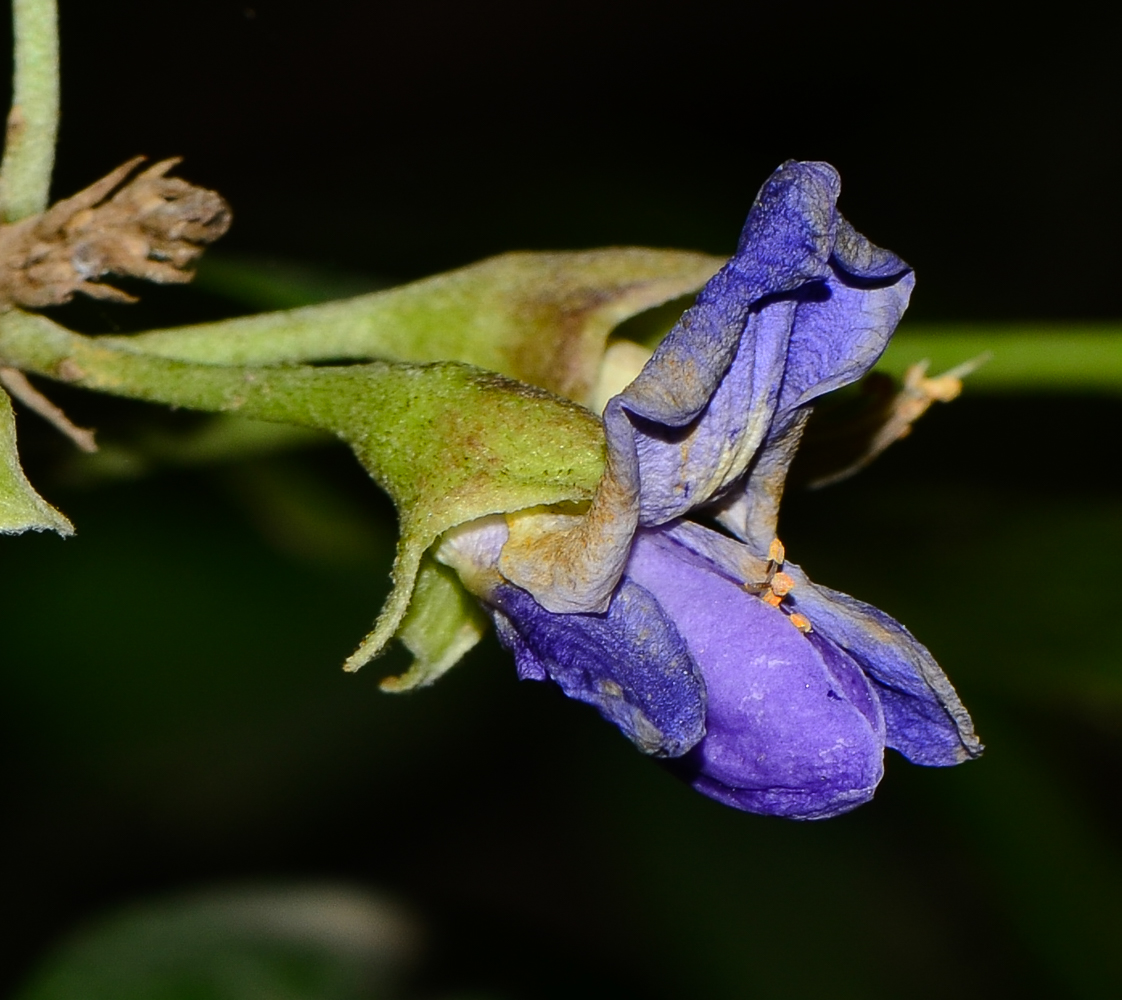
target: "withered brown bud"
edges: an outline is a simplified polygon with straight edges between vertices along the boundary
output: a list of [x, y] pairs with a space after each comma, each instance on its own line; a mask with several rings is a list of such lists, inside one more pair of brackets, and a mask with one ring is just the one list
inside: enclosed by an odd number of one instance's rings
[[137, 156], [78, 194], [58, 202], [42, 214], [0, 228], [0, 311], [14, 306], [38, 308], [65, 303], [78, 291], [95, 298], [129, 302], [136, 298], [98, 280], [106, 275], [132, 276], [160, 283], [188, 283], [194, 274], [188, 269], [208, 245], [226, 233], [232, 219], [229, 207], [220, 194], [165, 175], [180, 162], [178, 158], [163, 160], [124, 183], [144, 158]]

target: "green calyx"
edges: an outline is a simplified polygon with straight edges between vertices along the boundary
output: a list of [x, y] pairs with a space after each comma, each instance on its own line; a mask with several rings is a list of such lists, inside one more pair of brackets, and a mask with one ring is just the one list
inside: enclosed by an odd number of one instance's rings
[[73, 527], [67, 519], [35, 492], [22, 470], [17, 454], [15, 421], [9, 396], [0, 388], [0, 533], [15, 534], [30, 530], [53, 530], [64, 536], [73, 534]]
[[[6, 363], [92, 389], [164, 403], [290, 423], [329, 431], [348, 443], [375, 481], [392, 497], [400, 513], [401, 538], [393, 571], [394, 588], [373, 631], [345, 664], [353, 671], [377, 654], [398, 629], [407, 610], [425, 551], [447, 529], [482, 516], [544, 504], [589, 500], [603, 466], [603, 437], [599, 419], [586, 409], [531, 386], [457, 362], [418, 364], [382, 362], [331, 367], [291, 366], [262, 367], [199, 365], [149, 356], [69, 332], [42, 317], [13, 312], [0, 318], [0, 358]], [[415, 642], [424, 659], [444, 663], [449, 650]], [[450, 642], [463, 648], [463, 638], [453, 627]], [[448, 588], [426, 588], [442, 601]]]
[[[595, 398], [608, 334], [624, 319], [698, 289], [721, 264], [716, 258], [694, 253], [626, 248], [575, 253], [511, 254], [383, 292], [316, 306], [127, 337], [81, 337], [40, 316], [14, 311], [0, 316], [0, 364], [112, 394], [325, 430], [344, 440], [398, 508], [401, 535], [393, 570], [394, 588], [372, 631], [345, 664], [352, 671], [379, 653], [396, 632], [415, 656], [411, 670], [383, 686], [396, 691], [430, 683], [458, 660], [483, 634], [486, 620], [453, 573], [424, 555], [445, 530], [486, 515], [591, 499], [603, 467], [603, 436], [599, 419], [586, 406]], [[66, 534], [70, 524], [34, 494], [19, 469], [9, 411], [5, 494], [14, 498], [9, 531], [50, 527]]]

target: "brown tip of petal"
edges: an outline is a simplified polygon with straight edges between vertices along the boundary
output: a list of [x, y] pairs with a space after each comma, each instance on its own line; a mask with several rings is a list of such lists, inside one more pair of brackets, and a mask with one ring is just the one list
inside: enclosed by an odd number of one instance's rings
[[129, 302], [135, 298], [98, 281], [106, 275], [126, 276], [162, 283], [181, 283], [191, 280], [190, 268], [207, 246], [226, 233], [232, 220], [229, 206], [219, 194], [167, 175], [180, 158], [165, 159], [127, 180], [145, 158], [139, 156], [117, 168], [83, 191], [57, 203], [42, 214], [0, 228], [0, 310], [12, 307], [39, 308], [65, 303], [79, 292], [95, 298]]

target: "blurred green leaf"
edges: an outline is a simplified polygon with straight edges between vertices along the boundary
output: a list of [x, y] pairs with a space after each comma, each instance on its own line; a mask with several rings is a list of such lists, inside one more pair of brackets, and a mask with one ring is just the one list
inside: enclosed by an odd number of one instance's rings
[[1048, 741], [996, 713], [986, 722], [989, 761], [966, 770], [959, 781], [939, 789], [943, 798], [971, 828], [973, 845], [990, 876], [1001, 880], [1007, 915], [1048, 967], [1067, 996], [1092, 998], [1117, 996], [1122, 988], [1122, 864], [1115, 846], [1102, 836], [1066, 776], [1055, 765]]
[[155, 426], [136, 424], [129, 428], [126, 439], [117, 438], [100, 442], [98, 451], [93, 453], [77, 452], [66, 461], [64, 475], [67, 482], [87, 485], [139, 478], [160, 469], [190, 468], [225, 463], [238, 463], [330, 443], [334, 439], [320, 431], [297, 426], [224, 415], [213, 415], [200, 425], [177, 433]]
[[193, 284], [204, 291], [214, 293], [256, 310], [291, 309], [323, 302], [366, 294], [386, 288], [390, 283], [383, 280], [344, 273], [309, 264], [250, 256], [239, 256], [211, 250], [200, 260]]
[[280, 551], [326, 564], [340, 566], [350, 565], [383, 566], [393, 551], [386, 543], [387, 527], [376, 522], [377, 511], [359, 497], [340, 489], [306, 464], [287, 457], [273, 456], [233, 464], [224, 470], [222, 479], [244, 503], [247, 516], [271, 544]]
[[44, 962], [17, 995], [17, 1000], [346, 1000], [374, 1000], [396, 996], [396, 980], [417, 949], [417, 931], [399, 910], [358, 890], [329, 885], [219, 890], [143, 905], [103, 918], [77, 933]]
[[64, 536], [73, 534], [73, 528], [69, 521], [35, 492], [23, 472], [18, 457], [15, 422], [10, 399], [0, 388], [0, 533], [15, 534], [30, 530], [53, 530]]

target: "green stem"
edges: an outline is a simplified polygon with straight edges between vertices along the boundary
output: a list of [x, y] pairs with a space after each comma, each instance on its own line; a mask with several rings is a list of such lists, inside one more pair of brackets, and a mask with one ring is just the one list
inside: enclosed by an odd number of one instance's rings
[[[259, 367], [211, 365], [155, 357], [69, 331], [42, 316], [13, 311], [0, 316], [0, 364], [113, 395], [213, 412], [224, 412], [330, 431], [349, 443], [373, 477], [386, 489], [404, 511], [439, 478], [434, 470], [449, 471], [456, 464], [447, 456], [456, 455], [464, 478], [486, 480], [501, 468], [508, 492], [528, 491], [529, 501], [495, 509], [509, 510], [567, 499], [584, 499], [600, 477], [604, 441], [599, 420], [586, 409], [477, 368], [449, 361], [421, 365], [378, 361], [354, 365], [315, 367], [306, 365]], [[543, 475], [562, 484], [560, 499], [538, 498]], [[452, 498], [468, 489], [462, 483], [444, 490]], [[548, 475], [537, 471], [547, 455]], [[526, 449], [527, 440], [537, 442], [537, 448]]]
[[1046, 324], [1005, 324], [950, 324], [938, 326], [906, 325], [892, 342], [878, 368], [899, 377], [909, 365], [925, 359], [931, 361], [930, 370], [934, 375], [983, 354], [990, 358], [965, 380], [968, 389], [990, 392], [1122, 392], [1122, 328], [1117, 324], [1060, 323]]
[[13, 100], [7, 123], [7, 136], [0, 172], [0, 215], [6, 223], [43, 212], [47, 205], [57, 137], [59, 114], [59, 66], [57, 0], [13, 0], [14, 56]]
[[101, 343], [97, 339], [76, 334], [39, 315], [13, 311], [0, 317], [0, 363], [92, 390], [175, 406], [214, 412], [236, 412], [243, 416], [336, 430], [340, 424], [328, 394], [318, 393], [319, 405], [310, 405], [307, 393], [299, 390], [345, 377], [348, 373], [392, 366], [377, 363], [344, 369], [297, 366], [264, 368], [212, 365], [168, 360]]
[[[492, 330], [478, 328], [474, 313], [434, 310], [430, 316], [412, 302], [428, 303], [420, 293], [423, 282], [356, 299], [326, 303], [285, 312], [273, 312], [188, 327], [152, 331], [130, 337], [105, 337], [101, 341], [155, 356], [202, 363], [271, 365], [280, 362], [377, 358], [396, 361], [426, 362], [438, 359], [459, 360], [533, 381], [524, 371], [512, 371], [505, 341]], [[934, 375], [983, 354], [990, 359], [967, 378], [970, 389], [997, 392], [1020, 391], [1122, 392], [1122, 325], [1059, 322], [1046, 324], [905, 324], [877, 367], [899, 377], [910, 364], [927, 359]], [[441, 332], [439, 337], [429, 334], [430, 327]], [[449, 280], [439, 275], [432, 283]]]

